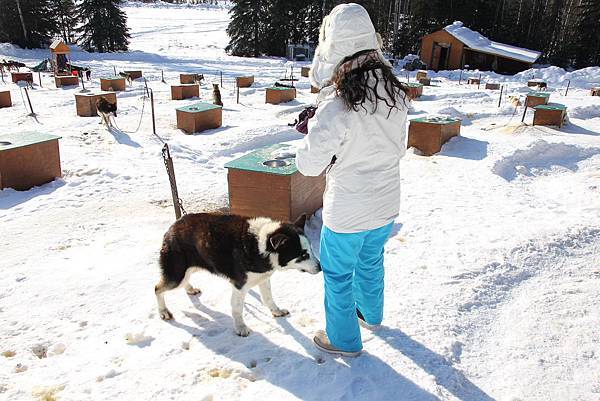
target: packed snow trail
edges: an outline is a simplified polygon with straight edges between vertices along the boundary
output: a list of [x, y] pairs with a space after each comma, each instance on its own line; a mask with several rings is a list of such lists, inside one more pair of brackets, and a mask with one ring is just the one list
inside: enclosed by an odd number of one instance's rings
[[[158, 279], [157, 258], [162, 236], [174, 219], [169, 185], [161, 155], [162, 143], [153, 134], [148, 114], [136, 133], [145, 89], [139, 80], [118, 96], [118, 129], [107, 130], [94, 118], [80, 118], [75, 115], [74, 88], [55, 89], [49, 75], [30, 92], [37, 118], [28, 117], [15, 85], [7, 83], [16, 106], [0, 110], [0, 132], [42, 131], [60, 136], [63, 179], [23, 192], [0, 190], [0, 246], [2, 250], [0, 285], [0, 399], [115, 400], [197, 399], [202, 400], [311, 400], [600, 401], [600, 352], [596, 328], [600, 323], [600, 200], [600, 98], [588, 96], [589, 86], [600, 83], [600, 67], [569, 72], [553, 67], [523, 72], [511, 77], [483, 72], [483, 79], [504, 83], [506, 98], [498, 109], [498, 93], [458, 83], [459, 71], [429, 72], [434, 81], [421, 99], [413, 102], [410, 119], [432, 113], [462, 118], [461, 136], [453, 139], [434, 157], [423, 157], [410, 150], [402, 163], [402, 208], [386, 250], [386, 301], [384, 327], [378, 332], [363, 331], [365, 353], [357, 359], [331, 358], [312, 346], [312, 333], [323, 328], [322, 277], [280, 272], [273, 277], [274, 297], [292, 316], [274, 320], [254, 290], [247, 299], [245, 318], [253, 333], [246, 339], [233, 335], [228, 283], [204, 273], [191, 279], [204, 292], [200, 298], [188, 297], [183, 290], [166, 294], [175, 320], [169, 324], [158, 319], [153, 288]], [[302, 139], [288, 125], [302, 108], [315, 100], [305, 77], [298, 84], [298, 100], [278, 107], [264, 104], [264, 89], [283, 76], [287, 62], [277, 58], [237, 58], [226, 55], [228, 11], [217, 7], [130, 3], [126, 6], [132, 33], [131, 52], [112, 54], [72, 53], [75, 64], [91, 66], [94, 81], [85, 87], [97, 91], [99, 77], [117, 70], [141, 68], [154, 91], [157, 131], [171, 146], [180, 195], [188, 212], [227, 209], [227, 181], [224, 163], [258, 147]], [[162, 70], [168, 83], [178, 82], [179, 72], [206, 73], [200, 99], [210, 101], [212, 84], [223, 70], [224, 127], [195, 135], [183, 135], [175, 126], [175, 109], [199, 100], [171, 101], [169, 86], [160, 82]], [[531, 126], [531, 114], [520, 124], [522, 109], [515, 110], [507, 96], [527, 94], [526, 82], [533, 74], [548, 81], [552, 101], [567, 104], [571, 121], [561, 129]], [[0, 43], [0, 58], [13, 58], [32, 66], [48, 55], [45, 50], [22, 50]], [[255, 86], [241, 91], [240, 104], [235, 104], [234, 75], [255, 74]], [[568, 97], [563, 96], [567, 80], [572, 80]]]

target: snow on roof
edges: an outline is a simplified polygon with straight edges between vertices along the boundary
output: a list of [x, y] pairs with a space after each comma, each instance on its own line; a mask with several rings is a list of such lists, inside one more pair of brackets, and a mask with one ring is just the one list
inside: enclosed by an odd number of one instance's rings
[[70, 52], [70, 48], [65, 43], [58, 39], [57, 39], [50, 45], [50, 49], [55, 52]]
[[528, 63], [534, 63], [540, 57], [542, 53], [537, 51], [518, 47], [497, 42], [491, 40], [477, 32], [465, 27], [462, 22], [457, 21], [443, 29], [470, 48], [479, 51], [517, 60]]

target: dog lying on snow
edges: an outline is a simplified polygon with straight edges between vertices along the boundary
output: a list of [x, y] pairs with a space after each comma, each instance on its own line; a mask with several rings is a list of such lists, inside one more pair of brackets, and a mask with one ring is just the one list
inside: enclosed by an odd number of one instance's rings
[[303, 231], [306, 215], [301, 216], [294, 224], [283, 223], [267, 218], [247, 218], [235, 215], [223, 215], [202, 213], [186, 215], [174, 223], [165, 234], [160, 254], [161, 278], [155, 289], [160, 317], [165, 321], [173, 318], [164, 301], [164, 293], [182, 285], [188, 294], [195, 295], [202, 292], [189, 284], [189, 276], [195, 271], [203, 269], [228, 279], [232, 286], [231, 306], [235, 332], [240, 336], [248, 336], [250, 332], [243, 319], [243, 309], [245, 296], [252, 287], [258, 286], [260, 291], [263, 304], [269, 308], [274, 317], [290, 315], [287, 310], [279, 308], [273, 300], [271, 291], [270, 278], [275, 271], [284, 271], [297, 270], [314, 274], [321, 270], [318, 262], [312, 255], [310, 244]]

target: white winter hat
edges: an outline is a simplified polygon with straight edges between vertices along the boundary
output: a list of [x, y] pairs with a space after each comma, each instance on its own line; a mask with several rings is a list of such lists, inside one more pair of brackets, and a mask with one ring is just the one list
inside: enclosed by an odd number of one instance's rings
[[335, 67], [345, 58], [363, 50], [380, 49], [377, 33], [367, 12], [363, 7], [355, 3], [337, 5], [329, 15], [324, 18], [319, 35], [319, 44], [316, 50], [310, 74], [311, 83], [318, 88], [322, 87], [326, 82], [331, 80]]

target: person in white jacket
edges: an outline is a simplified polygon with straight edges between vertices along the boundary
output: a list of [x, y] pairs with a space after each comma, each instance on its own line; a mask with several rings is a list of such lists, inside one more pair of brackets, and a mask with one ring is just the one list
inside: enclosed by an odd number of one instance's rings
[[399, 211], [400, 201], [400, 160], [406, 150], [406, 120], [409, 101], [404, 87], [393, 74], [391, 65], [385, 60], [380, 48], [380, 41], [367, 12], [362, 6], [353, 3], [339, 5], [324, 19], [317, 48], [310, 75], [312, 85], [321, 88], [316, 115], [308, 122], [308, 133], [296, 153], [296, 166], [304, 176], [328, 175], [323, 205], [323, 226], [320, 243], [321, 264], [324, 276], [325, 294], [326, 331], [318, 331], [313, 339], [317, 347], [326, 352], [351, 356], [358, 355], [362, 348], [359, 321], [364, 325], [378, 325], [383, 317], [384, 268], [383, 263], [384, 247]]

